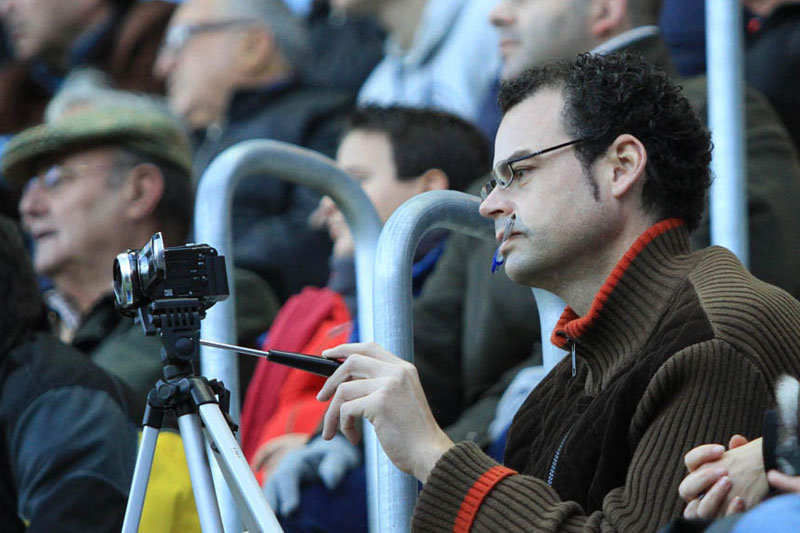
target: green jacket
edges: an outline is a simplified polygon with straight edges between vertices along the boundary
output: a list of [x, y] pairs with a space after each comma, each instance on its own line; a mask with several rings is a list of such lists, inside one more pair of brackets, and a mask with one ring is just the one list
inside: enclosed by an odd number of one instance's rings
[[[148, 393], [163, 375], [160, 360], [161, 342], [157, 337], [145, 337], [142, 327], [132, 319], [119, 314], [114, 307], [113, 295], [109, 294], [98, 302], [85, 318], [73, 338], [72, 345], [83, 353], [88, 354], [95, 363], [118, 377], [135, 391], [138, 397], [144, 402]], [[251, 346], [257, 335], [267, 330], [276, 312], [278, 305], [277, 299], [263, 280], [253, 273], [235, 268], [237, 331], [238, 342]], [[231, 357], [239, 357], [240, 369], [252, 372], [253, 359], [231, 354]], [[240, 381], [240, 390], [245, 390], [249, 375]]]

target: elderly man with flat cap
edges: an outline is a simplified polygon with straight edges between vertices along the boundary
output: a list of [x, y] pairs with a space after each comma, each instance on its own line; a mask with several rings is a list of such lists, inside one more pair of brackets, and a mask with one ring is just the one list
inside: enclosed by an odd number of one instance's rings
[[[141, 248], [155, 232], [162, 232], [167, 247], [184, 243], [189, 232], [193, 209], [190, 148], [183, 126], [162, 104], [144, 96], [116, 91], [77, 78], [56, 97], [48, 109], [48, 122], [12, 137], [2, 158], [2, 172], [11, 182], [25, 186], [19, 206], [23, 226], [33, 240], [33, 261], [36, 272], [52, 281], [53, 287], [45, 293], [53, 325], [61, 339], [89, 355], [99, 365], [122, 378], [144, 399], [161, 374], [158, 339], [144, 336], [141, 327], [114, 310], [112, 286], [113, 257], [124, 250]], [[242, 295], [264, 294], [265, 286], [253, 276], [243, 277], [248, 288], [238, 287]], [[270, 318], [254, 312], [250, 329], [260, 332], [267, 328]]]

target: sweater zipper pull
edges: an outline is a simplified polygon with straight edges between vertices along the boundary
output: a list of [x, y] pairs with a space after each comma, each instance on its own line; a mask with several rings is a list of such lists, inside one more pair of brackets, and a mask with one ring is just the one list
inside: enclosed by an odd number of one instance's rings
[[571, 347], [571, 353], [572, 373], [572, 377], [576, 377], [576, 344], [573, 340]]

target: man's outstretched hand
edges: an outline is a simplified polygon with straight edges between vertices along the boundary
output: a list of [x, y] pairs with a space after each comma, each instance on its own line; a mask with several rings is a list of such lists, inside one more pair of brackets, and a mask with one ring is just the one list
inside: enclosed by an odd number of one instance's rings
[[412, 474], [424, 483], [440, 457], [452, 447], [453, 443], [436, 423], [423, 392], [416, 369], [414, 365], [394, 355], [375, 343], [357, 343], [342, 345], [322, 353], [324, 357], [334, 359], [346, 358], [345, 362], [328, 379], [317, 396], [320, 401], [332, 400], [324, 418], [323, 438], [331, 439], [339, 429], [354, 444], [360, 437], [358, 420], [363, 417], [370, 421], [374, 427], [378, 438], [387, 455], [400, 470]]

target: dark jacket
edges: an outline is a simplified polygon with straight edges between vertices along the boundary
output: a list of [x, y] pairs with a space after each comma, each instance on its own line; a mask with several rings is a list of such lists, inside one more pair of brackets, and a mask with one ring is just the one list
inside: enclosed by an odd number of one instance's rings
[[[327, 260], [331, 247], [326, 231], [309, 229], [308, 217], [318, 204], [319, 195], [309, 189], [269, 176], [254, 175], [243, 178], [234, 192], [232, 215], [234, 258], [238, 266], [256, 272], [266, 279], [282, 301], [308, 285], [323, 286], [328, 276]], [[305, 87], [295, 80], [288, 80], [260, 89], [241, 90], [233, 96], [225, 122], [198, 133], [198, 146], [195, 158], [195, 175], [199, 179], [212, 160], [224, 150], [242, 141], [253, 139], [271, 139], [307, 147], [332, 157], [337, 144], [344, 114], [351, 108], [353, 101], [352, 93], [332, 89]]]
[[796, 147], [800, 147], [800, 4], [795, 3], [780, 6], [767, 18], [758, 24], [749, 24], [745, 52], [745, 80], [765, 95], [770, 102], [788, 130]]
[[[121, 527], [136, 456], [137, 435], [135, 422], [141, 419], [142, 406], [122, 384], [99, 369], [80, 354], [44, 333], [28, 335], [12, 349], [0, 356], [0, 523], [4, 532], [118, 532]], [[22, 520], [29, 522], [27, 530]]]
[[721, 442], [737, 431], [751, 438], [760, 432], [762, 411], [773, 402], [772, 384], [780, 373], [800, 373], [796, 351], [800, 343], [800, 303], [785, 292], [753, 278], [730, 252], [717, 246], [691, 253], [688, 234], [679, 220], [663, 220], [642, 234], [613, 270], [584, 318], [567, 308], [553, 333], [553, 341], [565, 350], [574, 347], [578, 365], [574, 375], [569, 357], [560, 362], [533, 392], [519, 410], [510, 431], [503, 467], [491, 460], [472, 443], [457, 444], [437, 462], [423, 490], [413, 518], [415, 531], [468, 530], [476, 532], [546, 531], [550, 532], [629, 531], [654, 531], [684, 509], [676, 488], [686, 473], [682, 458], [687, 450], [704, 442]]
[[[483, 431], [492, 419], [497, 401], [520, 364], [541, 364], [538, 315], [530, 289], [512, 283], [503, 272], [490, 274], [491, 259], [497, 244], [456, 233], [451, 237], [448, 247], [420, 297], [414, 303], [415, 364], [437, 420], [444, 425], [454, 424], [447, 432], [456, 439], [471, 438]], [[794, 148], [784, 128], [764, 98], [753, 89], [746, 92], [746, 127], [750, 253], [750, 268], [755, 276], [800, 296], [800, 282], [797, 273], [797, 258], [800, 254], [800, 172]], [[629, 48], [671, 73], [683, 86], [685, 95], [704, 120], [707, 112], [705, 77], [681, 79], [672, 66], [663, 40], [657, 36], [642, 40]], [[708, 219], [706, 215], [700, 228], [691, 238], [695, 249], [709, 244]]]

